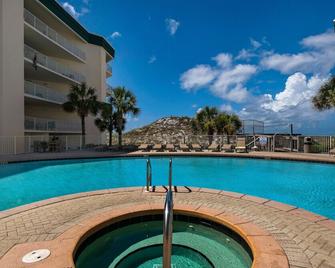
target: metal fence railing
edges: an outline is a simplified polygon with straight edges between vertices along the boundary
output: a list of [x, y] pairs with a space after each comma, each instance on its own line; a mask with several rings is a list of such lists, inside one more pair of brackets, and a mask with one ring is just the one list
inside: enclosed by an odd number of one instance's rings
[[24, 11], [24, 21], [37, 30], [41, 33], [48, 37], [64, 48], [83, 60], [87, 59], [86, 58], [85, 52], [84, 52], [73, 43], [66, 38], [50, 27], [45, 23], [39, 19], [29, 11], [26, 8]]
[[61, 93], [55, 90], [29, 81], [25, 81], [24, 84], [24, 90], [25, 94], [29, 95], [43, 99], [50, 101], [56, 102], [62, 104], [66, 102], [67, 98], [66, 94]]
[[86, 135], [85, 138], [81, 135], [53, 135], [38, 135], [20, 136], [4, 137], [0, 137], [0, 155], [7, 155], [25, 153], [31, 153], [54, 152], [73, 151], [78, 150], [94, 148], [101, 145], [105, 145], [105, 138], [101, 135]]
[[[206, 150], [213, 143], [219, 145], [221, 148], [228, 144], [232, 145], [232, 149], [237, 143], [237, 138], [245, 138], [245, 144], [249, 150], [253, 150], [273, 152], [288, 152], [292, 150], [294, 152], [304, 152], [304, 136], [274, 135], [234, 135], [230, 136], [220, 135], [209, 136], [205, 135], [196, 135], [169, 137], [163, 140], [158, 140], [152, 139], [144, 140], [143, 137], [128, 138], [126, 133], [123, 137], [122, 144], [123, 146], [136, 149], [139, 144], [160, 144], [165, 145], [170, 143], [176, 145], [183, 143], [190, 145], [195, 144], [199, 144], [201, 148]], [[93, 148], [99, 151], [99, 147], [104, 150], [108, 147], [109, 139], [108, 135], [86, 135], [84, 139], [80, 134], [54, 134], [50, 133], [47, 135], [37, 135], [6, 137], [0, 137], [0, 155], [14, 154], [21, 153], [64, 151], [73, 150], [80, 150], [84, 148]], [[335, 136], [312, 136], [312, 142], [309, 153], [329, 153], [330, 150], [335, 148]], [[31, 128], [43, 131], [49, 131], [57, 129], [57, 122], [50, 123], [47, 119], [40, 119], [33, 122], [27, 120], [25, 124], [32, 124]], [[112, 140], [113, 149], [118, 143], [118, 136], [113, 133]], [[35, 118], [25, 118], [31, 120]]]
[[79, 73], [74, 71], [67, 67], [59, 63], [53, 59], [41, 53], [36, 50], [25, 44], [24, 47], [24, 57], [34, 61], [36, 57], [36, 63], [37, 63], [53, 71], [69, 78], [78, 82], [78, 83], [85, 82], [86, 80], [85, 76]]

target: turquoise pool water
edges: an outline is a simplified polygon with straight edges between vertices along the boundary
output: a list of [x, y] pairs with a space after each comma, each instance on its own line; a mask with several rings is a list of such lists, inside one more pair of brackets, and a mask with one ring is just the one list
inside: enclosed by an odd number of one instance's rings
[[[173, 162], [173, 184], [212, 188], [238, 192], [271, 199], [297, 206], [331, 218], [335, 220], [335, 165], [288, 161], [251, 159], [231, 158], [187, 157], [174, 157]], [[140, 186], [145, 184], [146, 164], [146, 158], [124, 158], [122, 159], [67, 160], [31, 162], [12, 164], [0, 166], [0, 191], [1, 195], [0, 210], [6, 209], [48, 198], [68, 194], [110, 188], [133, 186]], [[154, 185], [166, 185], [168, 176], [168, 158], [152, 158], [153, 180]]]
[[[162, 267], [162, 254], [163, 250], [162, 245], [163, 238], [162, 233], [163, 221], [158, 219], [154, 220], [149, 216], [142, 218], [138, 218], [132, 219], [133, 222], [128, 221], [112, 226], [99, 232], [91, 237], [81, 245], [76, 255], [75, 262], [77, 268], [89, 268], [93, 267], [106, 268], [127, 268], [132, 267], [145, 268]], [[222, 267], [249, 268], [252, 264], [252, 259], [250, 249], [242, 239], [230, 230], [222, 226], [193, 217], [189, 218], [182, 215], [174, 219], [173, 226], [173, 242], [171, 262], [172, 267], [181, 268], [207, 268]]]

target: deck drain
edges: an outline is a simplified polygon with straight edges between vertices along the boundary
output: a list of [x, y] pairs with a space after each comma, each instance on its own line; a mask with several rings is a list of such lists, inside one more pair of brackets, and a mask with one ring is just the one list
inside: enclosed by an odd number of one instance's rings
[[25, 263], [33, 263], [46, 259], [50, 254], [50, 250], [46, 249], [37, 249], [39, 250], [35, 250], [28, 253], [22, 257], [22, 262]]

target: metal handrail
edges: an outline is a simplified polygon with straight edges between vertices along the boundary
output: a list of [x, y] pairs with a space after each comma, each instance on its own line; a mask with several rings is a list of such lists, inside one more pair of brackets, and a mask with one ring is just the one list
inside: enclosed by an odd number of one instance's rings
[[149, 192], [150, 192], [150, 189], [152, 185], [152, 170], [150, 158], [148, 159], [147, 160], [146, 178], [146, 191]]
[[169, 166], [169, 189], [166, 195], [166, 199], [164, 209], [164, 216], [163, 237], [163, 268], [170, 268], [171, 266], [172, 243], [173, 227], [173, 205], [172, 184], [172, 159], [170, 159]]

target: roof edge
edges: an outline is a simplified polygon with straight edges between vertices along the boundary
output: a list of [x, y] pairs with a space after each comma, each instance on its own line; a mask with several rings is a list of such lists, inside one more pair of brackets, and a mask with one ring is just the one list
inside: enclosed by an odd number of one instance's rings
[[108, 42], [104, 37], [89, 32], [74, 18], [55, 0], [37, 0], [41, 3], [57, 17], [67, 25], [80, 36], [89, 43], [103, 47], [106, 51], [107, 52], [114, 58], [115, 54], [115, 50]]

